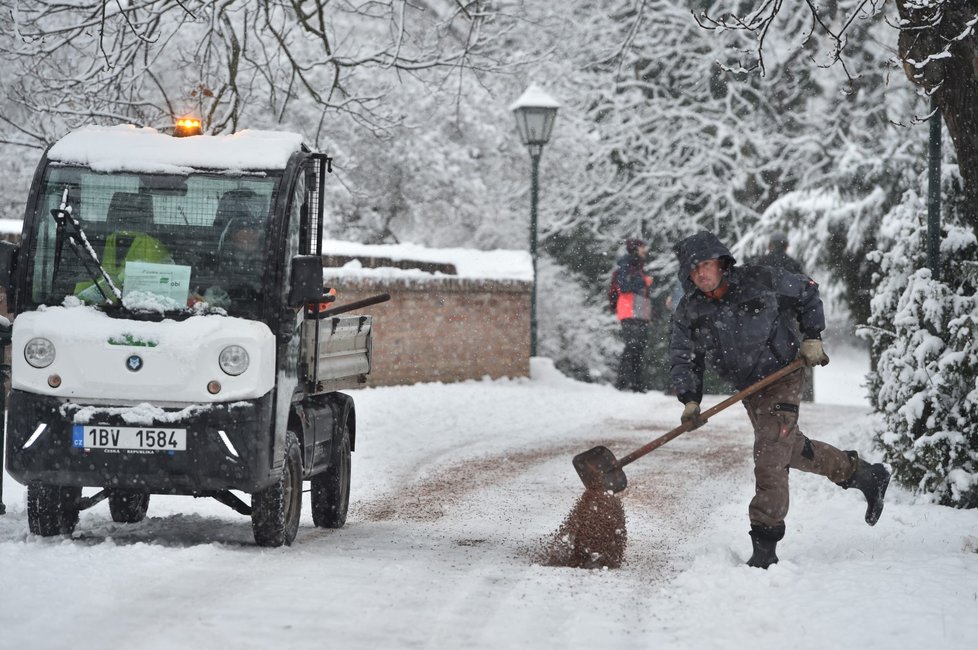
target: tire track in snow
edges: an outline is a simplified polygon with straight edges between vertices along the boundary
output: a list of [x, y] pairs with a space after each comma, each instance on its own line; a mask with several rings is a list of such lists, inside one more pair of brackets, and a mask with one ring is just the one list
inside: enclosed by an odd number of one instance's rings
[[[498, 454], [466, 459], [432, 469], [428, 475], [393, 488], [392, 493], [357, 504], [351, 504], [351, 515], [366, 521], [387, 521], [396, 520], [435, 521], [445, 516], [448, 509], [464, 500], [470, 493], [514, 479], [539, 465], [562, 457], [566, 458], [569, 467], [573, 456], [585, 450], [579, 442], [567, 442], [516, 452], [509, 451]], [[612, 440], [609, 444], [626, 445], [631, 443], [623, 440]]]

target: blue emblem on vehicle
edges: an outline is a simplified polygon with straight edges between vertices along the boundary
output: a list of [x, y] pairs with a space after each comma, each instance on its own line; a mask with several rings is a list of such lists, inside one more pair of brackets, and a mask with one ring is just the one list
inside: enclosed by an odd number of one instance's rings
[[140, 370], [143, 366], [143, 360], [139, 355], [133, 354], [128, 357], [126, 361], [126, 367], [131, 371], [135, 372]]

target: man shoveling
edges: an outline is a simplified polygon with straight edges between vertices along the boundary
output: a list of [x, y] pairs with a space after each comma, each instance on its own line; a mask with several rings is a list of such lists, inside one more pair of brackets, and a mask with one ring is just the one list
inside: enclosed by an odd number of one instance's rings
[[[820, 337], [825, 322], [817, 284], [807, 276], [763, 266], [738, 266], [727, 248], [710, 232], [700, 232], [679, 242], [675, 247], [685, 294], [674, 312], [670, 347], [672, 380], [677, 397], [684, 405], [681, 421], [699, 423], [705, 363], [709, 362], [719, 375], [741, 390], [786, 366], [799, 356], [810, 366], [828, 364]], [[873, 526], [880, 517], [890, 474], [882, 464], [869, 464], [854, 451], [842, 451], [826, 443], [807, 438], [796, 426], [804, 379], [800, 369], [743, 400], [754, 430], [755, 495], [749, 507], [753, 553], [747, 565], [764, 569], [777, 562], [776, 545], [784, 536], [789, 500], [789, 468], [825, 476], [843, 488], [856, 487], [867, 497], [866, 523]], [[797, 320], [803, 337], [800, 343], [788, 320]]]

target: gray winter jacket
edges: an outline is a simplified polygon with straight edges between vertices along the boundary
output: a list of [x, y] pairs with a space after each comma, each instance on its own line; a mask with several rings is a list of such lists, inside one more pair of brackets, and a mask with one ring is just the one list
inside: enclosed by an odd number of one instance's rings
[[[799, 341], [791, 326], [791, 319], [796, 319], [805, 338], [819, 338], [824, 326], [824, 315], [817, 284], [807, 276], [765, 266], [737, 266], [729, 250], [710, 233], [701, 232], [676, 245], [680, 274], [686, 293], [673, 314], [670, 352], [672, 381], [680, 402], [701, 401], [703, 372], [707, 362], [724, 378], [740, 390], [760, 380], [793, 361], [798, 355]], [[720, 299], [709, 298], [696, 288], [688, 274], [697, 263], [708, 259], [724, 259], [728, 266], [724, 276], [730, 287]]]

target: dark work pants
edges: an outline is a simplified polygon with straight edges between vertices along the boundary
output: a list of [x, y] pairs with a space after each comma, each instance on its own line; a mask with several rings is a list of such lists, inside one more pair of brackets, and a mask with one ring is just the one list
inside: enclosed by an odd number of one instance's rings
[[807, 438], [798, 428], [798, 407], [805, 384], [805, 376], [801, 369], [745, 399], [744, 404], [754, 428], [754, 453], [755, 495], [749, 506], [749, 516], [751, 524], [774, 528], [783, 524], [789, 505], [789, 468], [821, 475], [836, 483], [843, 482], [851, 477], [856, 468], [855, 461], [844, 452], [828, 444]]
[[645, 383], [645, 368], [647, 361], [649, 322], [641, 319], [626, 319], [621, 321], [624, 346], [621, 358], [615, 387], [620, 390], [647, 391]]

